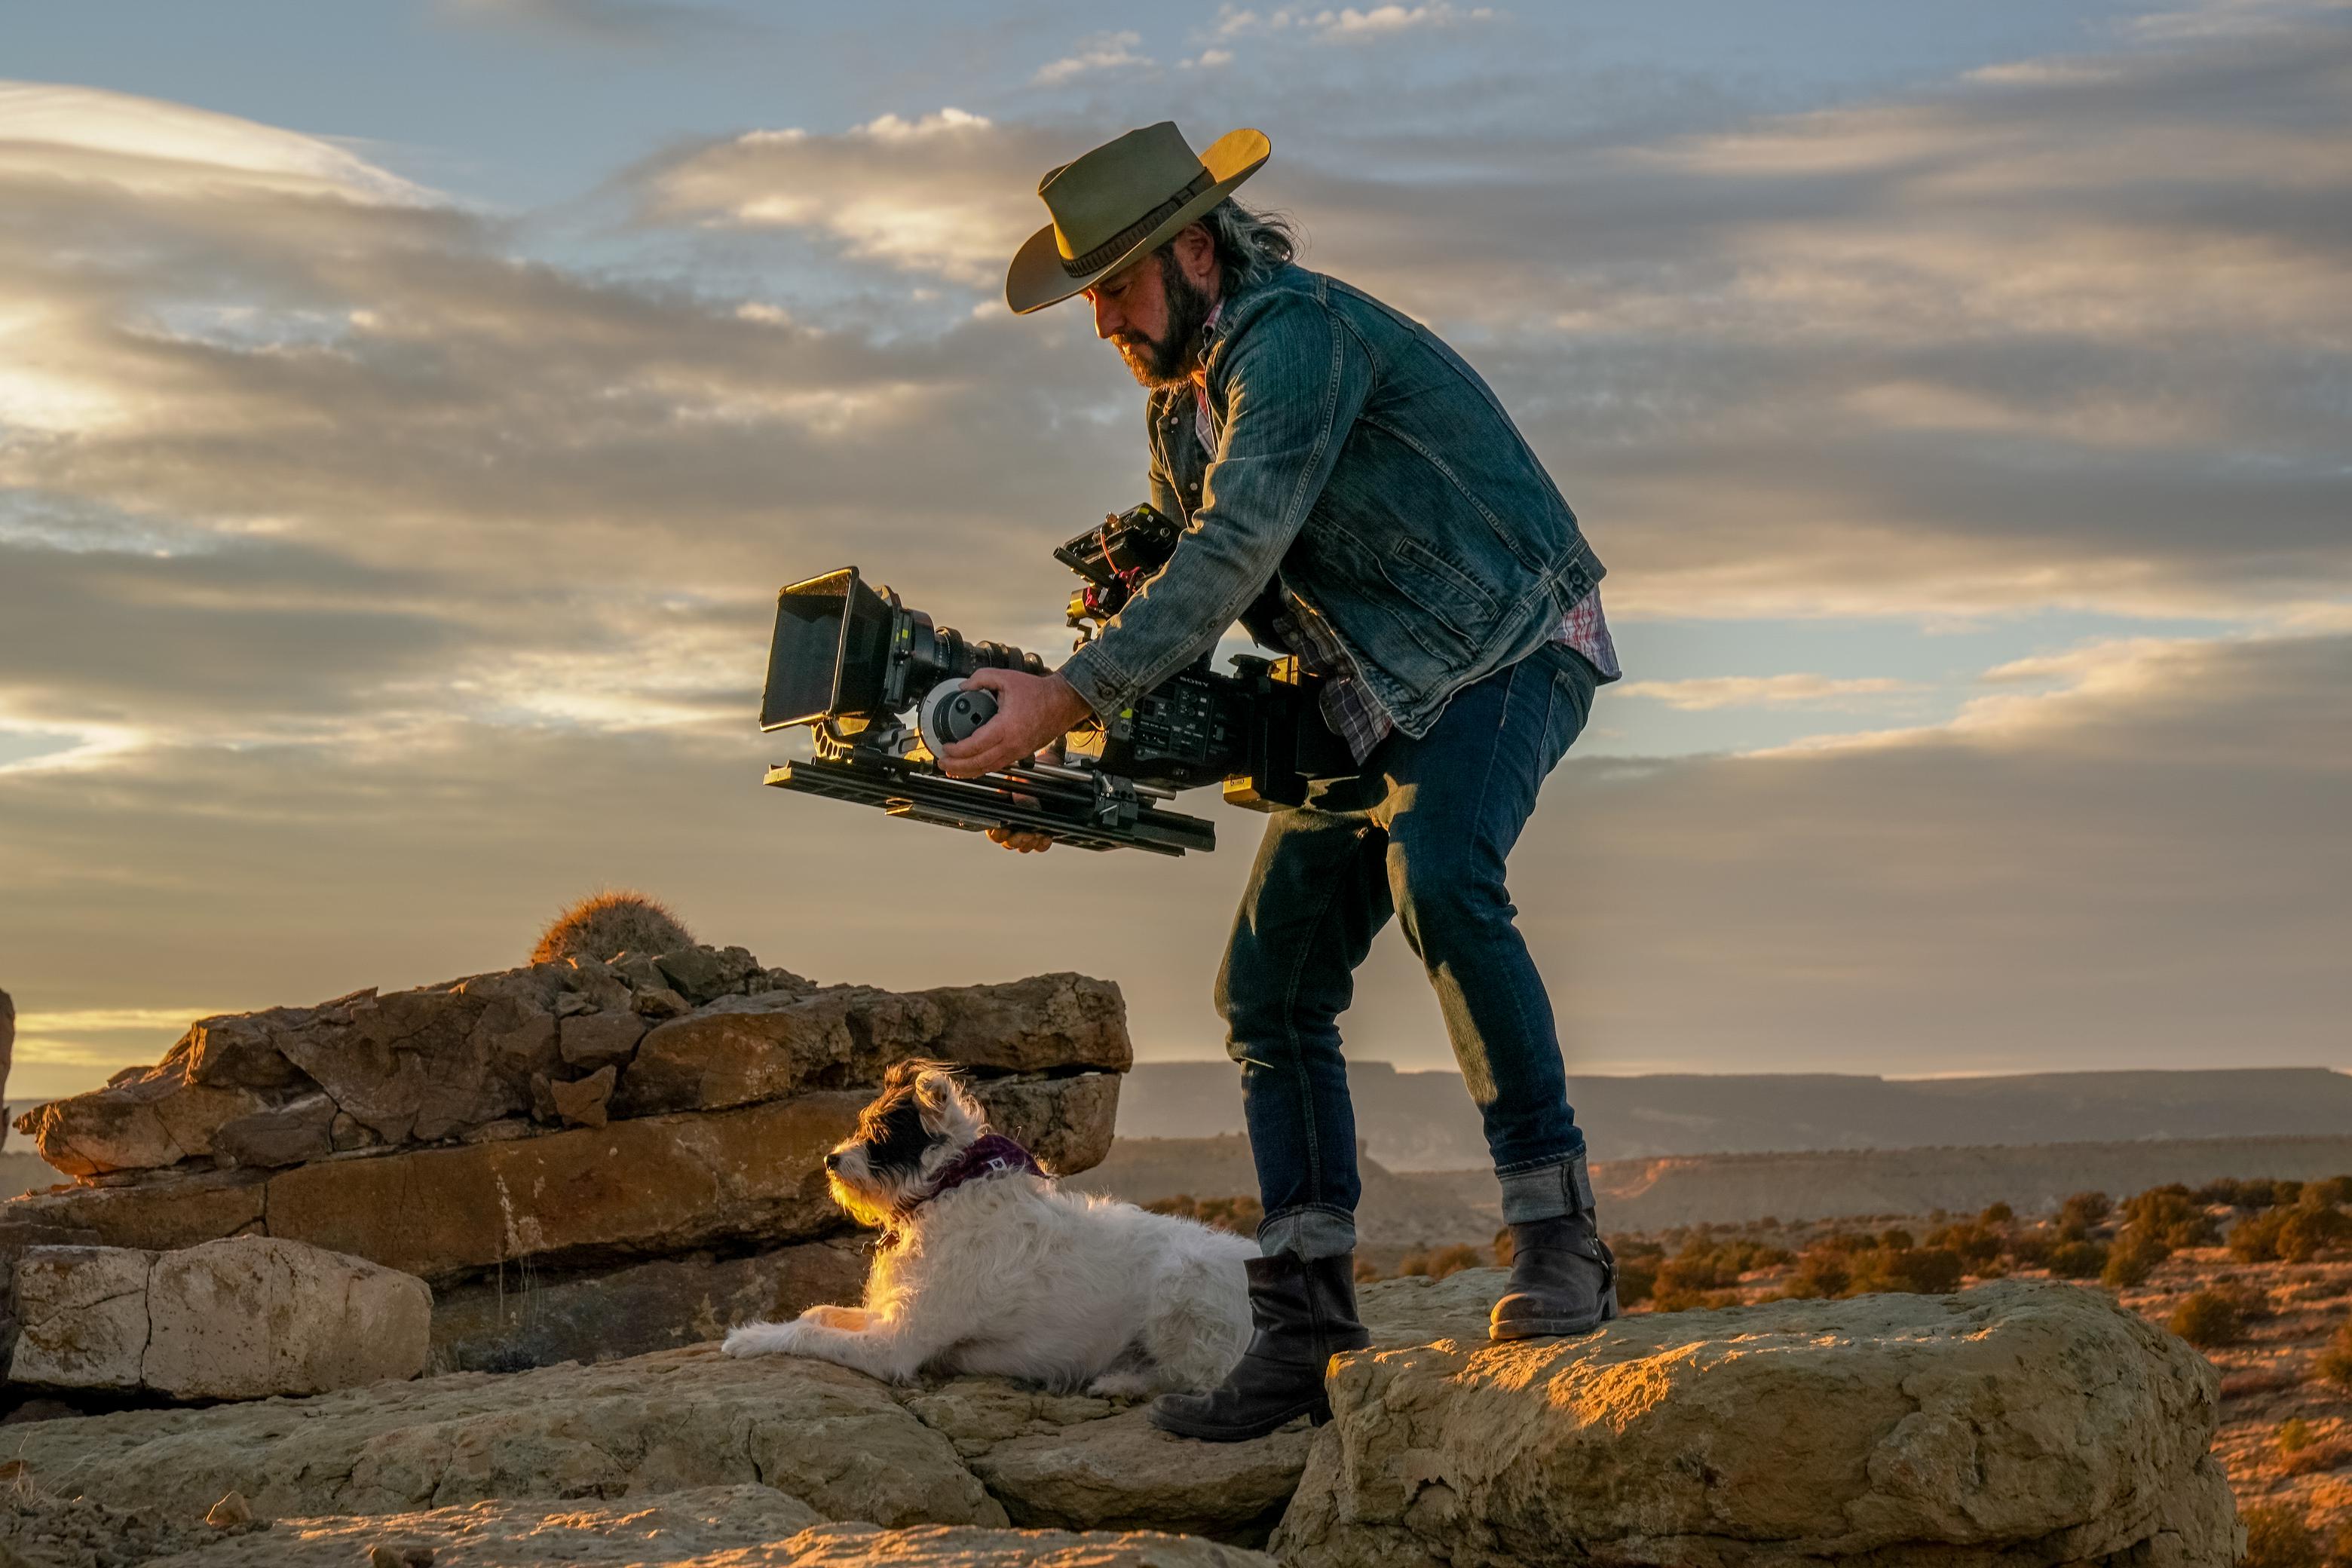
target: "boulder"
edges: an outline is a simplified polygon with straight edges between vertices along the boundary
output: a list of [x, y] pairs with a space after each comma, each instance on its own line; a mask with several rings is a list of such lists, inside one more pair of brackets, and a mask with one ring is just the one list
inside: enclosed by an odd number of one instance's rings
[[1022, 1073], [1088, 1068], [1123, 1072], [1132, 1062], [1121, 997], [1114, 984], [1063, 973], [1004, 984], [898, 994], [859, 987], [723, 998], [691, 1015], [656, 1026], [637, 1045], [614, 1100], [614, 1113], [627, 1117], [697, 1109], [721, 1109], [822, 1089], [876, 1083], [890, 1061], [923, 1056], [992, 1072]]
[[149, 1336], [147, 1289], [155, 1253], [102, 1247], [42, 1247], [28, 1249], [16, 1263], [14, 1288], [20, 1333], [12, 1353], [8, 1375], [16, 1381], [66, 1387], [133, 1389], [141, 1386], [143, 1357]]
[[640, 1500], [692, 1488], [762, 1483], [805, 1503], [821, 1517], [896, 1526], [926, 1522], [1004, 1525], [1005, 1513], [960, 1460], [948, 1438], [926, 1426], [881, 1384], [849, 1370], [796, 1357], [728, 1358], [710, 1344], [588, 1367], [572, 1363], [510, 1373], [465, 1373], [286, 1401], [131, 1411], [28, 1423], [11, 1429], [9, 1449], [33, 1483], [57, 1489], [68, 1484], [100, 1501], [199, 1517], [234, 1490], [263, 1519], [404, 1511], [492, 1499]]
[[313, 1092], [222, 1123], [212, 1134], [213, 1151], [220, 1163], [229, 1166], [283, 1167], [321, 1158], [333, 1152], [332, 1131], [340, 1112], [334, 1101], [323, 1092]]
[[618, 1359], [720, 1338], [737, 1322], [787, 1320], [817, 1302], [853, 1303], [861, 1299], [868, 1264], [866, 1237], [855, 1234], [724, 1259], [701, 1253], [570, 1277], [534, 1269], [527, 1279], [520, 1271], [436, 1292], [433, 1318], [433, 1363], [440, 1369], [506, 1371], [572, 1360], [583, 1362]]
[[1016, 1524], [1089, 1530], [1157, 1529], [1262, 1543], [1286, 1507], [1305, 1467], [1312, 1437], [1303, 1423], [1252, 1442], [1204, 1444], [1173, 1436], [1150, 1426], [1144, 1409], [1133, 1407], [1102, 1418], [1013, 1436], [976, 1454], [970, 1464]]
[[245, 1236], [169, 1252], [89, 1247], [33, 1247], [16, 1265], [16, 1296], [23, 1324], [9, 1368], [13, 1380], [54, 1387], [140, 1389], [180, 1399], [254, 1399], [274, 1394], [298, 1394], [415, 1377], [426, 1363], [431, 1310], [430, 1292], [421, 1280], [359, 1259], [283, 1240]]
[[2142, 1563], [2226, 1568], [2242, 1540], [2225, 1479], [2207, 1452], [2217, 1418], [2217, 1378], [2200, 1356], [2096, 1292], [2050, 1283], [2001, 1282], [1954, 1296], [1883, 1296], [1632, 1317], [1580, 1338], [1491, 1345], [1466, 1310], [1456, 1334], [1418, 1347], [1374, 1349], [1336, 1359], [1329, 1381], [1334, 1410], [1271, 1549], [1296, 1568], [1598, 1562], [1685, 1565], [1943, 1564]]
[[211, 1133], [224, 1122], [267, 1109], [270, 1102], [260, 1092], [241, 1087], [216, 1087], [191, 1080], [188, 1058], [184, 1052], [151, 1068], [127, 1070], [103, 1089], [37, 1106], [16, 1121], [17, 1129], [32, 1136], [43, 1159], [62, 1172], [80, 1178], [114, 1171], [161, 1167], [212, 1152]]
[[[821, 1092], [719, 1112], [687, 1112], [485, 1142], [393, 1150], [318, 1161], [276, 1172], [168, 1175], [137, 1186], [82, 1188], [16, 1200], [26, 1218], [87, 1228], [110, 1246], [183, 1246], [250, 1229], [353, 1255], [439, 1283], [526, 1260], [565, 1267], [662, 1257], [722, 1245], [778, 1245], [840, 1229], [847, 1223], [824, 1189], [821, 1156], [852, 1129], [868, 1090]], [[983, 1081], [974, 1087], [998, 1129], [1025, 1143], [1055, 1171], [1085, 1170], [1108, 1151], [1116, 1117], [1118, 1077], [1104, 1072]]]

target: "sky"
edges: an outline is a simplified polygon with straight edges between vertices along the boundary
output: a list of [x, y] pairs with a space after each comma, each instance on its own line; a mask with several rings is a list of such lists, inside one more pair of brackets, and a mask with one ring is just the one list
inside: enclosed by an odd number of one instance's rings
[[[978, 839], [760, 787], [793, 742], [755, 727], [774, 588], [851, 562], [948, 626], [1056, 655], [1068, 581], [1051, 546], [1144, 494], [1140, 395], [1077, 303], [1015, 319], [1001, 295], [1045, 171], [1133, 126], [1174, 118], [1196, 147], [1251, 124], [1275, 149], [1244, 196], [1298, 220], [1304, 260], [1426, 321], [1496, 386], [1611, 568], [1602, 595], [1626, 668], [1546, 792], [1512, 864], [1521, 925], [1551, 986], [1571, 1071], [1850, 1071], [1897, 1076], [2133, 1067], [2352, 1065], [2352, 9], [2281, 0], [2145, 4], [1485, 5], [740, 5], [646, 0], [0, 4], [0, 980], [21, 1013], [11, 1099], [73, 1092], [160, 1054], [196, 1016], [428, 983], [520, 962], [550, 916], [593, 889], [639, 887], [671, 902], [698, 935], [816, 978], [912, 988], [1072, 968], [1118, 981], [1145, 1058], [1215, 1057], [1211, 984], [1259, 823], [1200, 794], [1222, 842], [1210, 856], [1008, 855]], [[1353, 1053], [1416, 1068], [1450, 1060], [1427, 982], [1393, 931], [1374, 950], [1344, 1027]]]

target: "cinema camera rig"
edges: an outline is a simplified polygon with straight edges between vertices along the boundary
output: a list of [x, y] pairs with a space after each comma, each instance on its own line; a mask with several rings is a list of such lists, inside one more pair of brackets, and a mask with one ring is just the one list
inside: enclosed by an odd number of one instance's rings
[[[1309, 780], [1353, 771], [1344, 749], [1318, 716], [1312, 683], [1292, 660], [1234, 656], [1231, 674], [1213, 671], [1208, 653], [1111, 718], [1068, 732], [1057, 763], [1033, 763], [964, 780], [940, 772], [930, 744], [961, 741], [994, 715], [992, 695], [961, 689], [962, 679], [983, 668], [1046, 672], [1039, 657], [996, 642], [971, 641], [863, 580], [853, 565], [782, 589], [760, 717], [763, 731], [807, 725], [814, 733], [814, 755], [769, 770], [768, 785], [880, 807], [894, 816], [979, 832], [997, 826], [1036, 832], [1083, 849], [1136, 847], [1170, 855], [1214, 848], [1213, 824], [1167, 808], [1177, 792], [1221, 781], [1226, 800], [1262, 810], [1302, 803]], [[1116, 515], [1054, 552], [1083, 580], [1066, 612], [1082, 647], [1173, 552], [1181, 527], [1147, 503]]]

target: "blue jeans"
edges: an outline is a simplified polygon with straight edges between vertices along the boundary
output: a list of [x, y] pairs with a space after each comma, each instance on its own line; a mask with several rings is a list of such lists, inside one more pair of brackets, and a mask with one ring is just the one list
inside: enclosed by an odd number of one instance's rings
[[1370, 753], [1360, 776], [1328, 785], [1301, 807], [1272, 816], [1243, 900], [1216, 990], [1231, 1056], [1242, 1066], [1244, 1106], [1266, 1216], [1259, 1237], [1264, 1249], [1324, 1257], [1352, 1249], [1360, 1191], [1355, 1130], [1337, 1020], [1352, 1000], [1352, 973], [1392, 913], [1425, 967], [1504, 1190], [1506, 1217], [1517, 1222], [1569, 1213], [1580, 1188], [1583, 1138], [1574, 1121], [1551, 1007], [1505, 889], [1505, 864], [1548, 775], [1586, 723], [1597, 681], [1591, 666], [1570, 648], [1552, 644], [1454, 694], [1426, 737], [1393, 733]]

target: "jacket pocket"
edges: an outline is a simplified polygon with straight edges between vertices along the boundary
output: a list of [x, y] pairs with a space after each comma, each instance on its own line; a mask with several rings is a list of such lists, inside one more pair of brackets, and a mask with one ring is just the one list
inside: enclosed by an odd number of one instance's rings
[[1475, 647], [1482, 641], [1497, 614], [1498, 601], [1475, 577], [1470, 569], [1433, 546], [1409, 536], [1400, 539], [1380, 563], [1382, 574], [1398, 594], [1438, 621], [1457, 638]]

